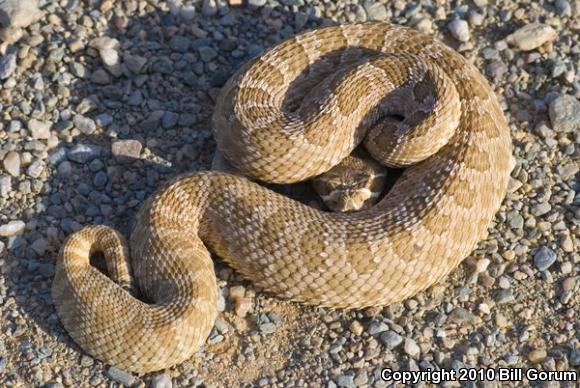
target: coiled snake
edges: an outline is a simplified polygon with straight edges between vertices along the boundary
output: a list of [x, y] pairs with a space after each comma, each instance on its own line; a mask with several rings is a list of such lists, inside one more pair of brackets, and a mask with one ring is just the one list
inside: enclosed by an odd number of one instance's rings
[[[57, 312], [66, 330], [82, 349], [107, 363], [138, 372], [158, 370], [187, 360], [206, 339], [215, 321], [218, 292], [210, 251], [215, 253], [245, 277], [271, 293], [300, 302], [336, 308], [357, 308], [385, 305], [408, 298], [431, 285], [457, 266], [484, 235], [505, 194], [511, 165], [511, 143], [507, 124], [494, 94], [484, 77], [464, 58], [440, 42], [411, 29], [378, 23], [365, 23], [322, 28], [299, 35], [277, 45], [235, 73], [222, 90], [215, 107], [213, 123], [217, 143], [227, 159], [246, 175], [267, 182], [296, 182], [321, 174], [342, 160], [361, 142], [375, 159], [386, 165], [407, 168], [386, 197], [373, 207], [358, 212], [336, 213], [314, 209], [275, 193], [246, 178], [218, 172], [196, 172], [181, 176], [162, 187], [141, 207], [128, 245], [116, 231], [104, 226], [89, 226], [71, 235], [60, 251], [52, 292]], [[89, 264], [90, 255], [99, 251], [105, 256], [110, 279]], [[139, 300], [126, 291], [136, 287], [149, 303]]]

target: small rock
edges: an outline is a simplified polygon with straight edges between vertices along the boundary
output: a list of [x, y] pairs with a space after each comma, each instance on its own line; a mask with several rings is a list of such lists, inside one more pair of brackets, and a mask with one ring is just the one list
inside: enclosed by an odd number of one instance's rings
[[0, 226], [0, 236], [5, 237], [9, 237], [22, 234], [24, 230], [26, 225], [23, 221], [17, 220], [15, 221], [11, 221], [4, 225]]
[[551, 27], [545, 24], [536, 23], [532, 23], [524, 26], [506, 37], [506, 42], [511, 45], [521, 50], [527, 51], [535, 49], [546, 43], [553, 41], [557, 36], [556, 31]]
[[475, 267], [475, 272], [478, 273], [482, 273], [486, 271], [488, 267], [491, 262], [491, 260], [486, 258], [481, 258], [483, 259], [478, 260]]
[[502, 314], [497, 312], [494, 318], [495, 325], [500, 328], [505, 328], [509, 326], [510, 325], [510, 321]]
[[30, 119], [27, 125], [31, 133], [31, 136], [35, 139], [48, 139], [50, 136], [50, 130], [52, 123], [43, 121], [41, 121], [34, 119]]
[[170, 39], [169, 43], [170, 47], [175, 51], [182, 52], [186, 52], [189, 50], [190, 46], [190, 39], [184, 36], [179, 35], [175, 35]]
[[545, 349], [537, 349], [530, 351], [528, 354], [528, 360], [534, 364], [538, 364], [542, 362], [547, 357], [547, 353]]
[[162, 127], [166, 129], [170, 129], [174, 127], [177, 123], [180, 116], [176, 113], [168, 111], [167, 111], [163, 114], [161, 122], [162, 126]]
[[351, 322], [350, 329], [350, 330], [354, 335], [359, 336], [361, 335], [363, 331], [363, 327], [359, 321], [355, 320]]
[[580, 366], [580, 349], [576, 349], [572, 350], [569, 357], [569, 361], [570, 365], [575, 367]]
[[36, 240], [31, 244], [31, 248], [40, 256], [44, 255], [49, 245], [48, 241], [44, 238], [40, 238]]
[[41, 175], [44, 170], [45, 166], [44, 162], [40, 160], [37, 160], [30, 164], [27, 170], [27, 174], [31, 177], [33, 178], [37, 178]]
[[81, 164], [87, 163], [95, 158], [100, 155], [101, 149], [94, 145], [81, 144], [77, 144], [67, 152], [67, 158], [72, 161]]
[[516, 211], [512, 211], [507, 214], [507, 220], [511, 228], [516, 229], [522, 229], [524, 225], [524, 220], [522, 216], [517, 212]]
[[201, 58], [204, 62], [208, 62], [217, 57], [218, 53], [212, 48], [208, 46], [203, 46], [198, 49]]
[[256, 8], [265, 6], [267, 4], [267, 0], [248, 0], [248, 5]]
[[229, 297], [233, 300], [235, 301], [236, 300], [244, 297], [245, 295], [245, 288], [242, 286], [231, 286], [229, 290]]
[[202, 9], [202, 15], [208, 17], [210, 17], [216, 15], [218, 11], [216, 0], [203, 0]]
[[570, 95], [562, 95], [551, 101], [549, 108], [549, 114], [553, 129], [558, 132], [575, 132], [580, 131], [580, 102], [574, 97]]
[[465, 20], [459, 19], [455, 19], [448, 24], [448, 28], [455, 39], [456, 39], [462, 42], [466, 42], [470, 40], [470, 35], [469, 24]]
[[342, 374], [336, 377], [336, 384], [340, 387], [354, 388], [354, 375], [348, 374]]
[[413, 358], [418, 358], [421, 352], [420, 348], [414, 340], [410, 338], [406, 338], [404, 344], [404, 350], [406, 354]]
[[73, 118], [73, 122], [74, 126], [78, 129], [84, 134], [89, 135], [95, 132], [96, 129], [96, 125], [94, 121], [90, 118], [80, 115], [75, 115]]
[[118, 53], [115, 49], [109, 48], [104, 48], [106, 49], [99, 50], [99, 53], [102, 61], [106, 66], [111, 67], [118, 66], [120, 62]]
[[568, 277], [562, 281], [562, 291], [564, 292], [568, 292], [572, 291], [575, 287], [577, 281], [577, 277]]
[[0, 175], [0, 197], [4, 198], [8, 197], [9, 194], [11, 190], [12, 184], [12, 180], [10, 176], [6, 175]]
[[91, 357], [86, 355], [82, 355], [80, 360], [81, 366], [86, 367], [91, 367], [94, 363], [94, 359]]
[[235, 300], [235, 304], [234, 309], [236, 315], [240, 317], [245, 317], [249, 311], [251, 311], [253, 304], [252, 299], [245, 297]]
[[10, 77], [16, 69], [17, 67], [16, 57], [16, 53], [10, 53], [5, 55], [0, 58], [0, 80], [6, 79]]
[[5, 29], [13, 30], [19, 28], [25, 28], [39, 19], [43, 15], [39, 8], [39, 0], [4, 0], [0, 2], [0, 26]]
[[377, 2], [364, 2], [364, 8], [370, 21], [385, 21], [389, 16], [387, 11], [385, 5]]
[[113, 142], [111, 147], [111, 151], [113, 155], [118, 161], [123, 162], [130, 162], [140, 158], [140, 154], [142, 149], [142, 144], [137, 140], [133, 140], [118, 140]]
[[537, 250], [534, 255], [534, 263], [538, 270], [543, 271], [547, 269], [555, 263], [557, 259], [557, 256], [555, 252], [546, 246], [543, 246]]
[[136, 74], [140, 74], [143, 68], [147, 62], [147, 58], [135, 55], [124, 54], [124, 62], [127, 67], [132, 73]]
[[134, 384], [136, 380], [135, 376], [130, 373], [126, 371], [112, 366], [108, 368], [106, 373], [108, 377], [117, 382], [125, 386], [130, 386]]
[[96, 84], [102, 85], [109, 84], [111, 81], [111, 77], [109, 73], [106, 70], [102, 69], [97, 69], [91, 76], [91, 81]]
[[4, 158], [3, 163], [4, 168], [8, 173], [14, 177], [18, 177], [20, 174], [21, 162], [20, 155], [14, 151], [9, 151]]
[[195, 17], [195, 7], [192, 5], [184, 5], [180, 8], [179, 13], [180, 17], [185, 21], [192, 21]]
[[552, 207], [549, 202], [542, 202], [532, 206], [531, 211], [532, 215], [537, 216], [535, 217], [540, 216], [548, 213], [551, 211]]
[[380, 321], [372, 321], [369, 325], [367, 329], [367, 333], [372, 336], [376, 335], [389, 330], [389, 326], [384, 322]]
[[398, 346], [403, 342], [403, 337], [393, 331], [389, 330], [382, 333], [381, 332], [380, 338], [381, 342], [389, 349], [393, 349]]
[[572, 15], [572, 8], [570, 4], [567, 0], [556, 0], [554, 4], [555, 6], [556, 12], [559, 16], [564, 17], [568, 17]]
[[172, 388], [173, 385], [170, 376], [164, 373], [163, 374], [159, 374], [154, 376], [151, 381], [150, 386], [152, 388]]
[[100, 51], [107, 49], [112, 49], [116, 50], [120, 48], [120, 42], [116, 39], [105, 36], [104, 36], [92, 39], [89, 43], [89, 47], [94, 48]]
[[476, 318], [474, 314], [467, 310], [463, 308], [459, 307], [456, 307], [449, 315], [449, 320], [453, 322], [460, 323], [468, 323], [473, 324], [476, 322]]
[[104, 113], [100, 114], [95, 117], [95, 121], [98, 126], [105, 128], [112, 124], [113, 122], [113, 116], [108, 113]]
[[515, 299], [512, 289], [501, 289], [497, 291], [495, 295], [495, 299], [496, 303], [501, 304], [510, 303], [514, 301]]

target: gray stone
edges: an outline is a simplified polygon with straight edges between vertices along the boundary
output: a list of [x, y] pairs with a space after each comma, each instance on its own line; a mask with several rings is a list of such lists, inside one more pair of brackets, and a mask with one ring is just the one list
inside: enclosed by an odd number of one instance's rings
[[109, 84], [110, 83], [112, 79], [110, 75], [106, 70], [102, 69], [97, 69], [91, 76], [91, 81], [96, 84], [103, 85]]
[[169, 129], [173, 128], [177, 124], [179, 117], [180, 116], [176, 113], [168, 111], [167, 111], [163, 114], [161, 122], [164, 129]]
[[564, 17], [568, 17], [572, 15], [572, 8], [570, 4], [567, 0], [556, 0], [554, 4], [555, 6], [556, 12], [559, 16]]
[[575, 97], [568, 95], [562, 95], [551, 101], [549, 108], [549, 113], [552, 126], [555, 131], [572, 132], [580, 131], [580, 102]]
[[143, 102], [143, 96], [141, 91], [139, 90], [135, 90], [130, 94], [128, 98], [127, 103], [132, 106], [140, 106]]
[[248, 0], [248, 4], [249, 6], [258, 7], [262, 7], [267, 4], [267, 0]]
[[413, 358], [417, 358], [419, 357], [421, 352], [420, 348], [414, 340], [410, 338], [406, 338], [404, 344], [404, 350], [406, 354]]
[[10, 176], [6, 175], [0, 175], [0, 197], [4, 198], [8, 197], [9, 194], [11, 190], [12, 184], [12, 180]]
[[150, 386], [152, 388], [172, 388], [173, 385], [170, 376], [164, 373], [163, 374], [159, 374], [154, 376], [151, 381]]
[[336, 384], [340, 387], [344, 387], [353, 388], [355, 387], [354, 382], [354, 375], [350, 374], [342, 374], [338, 376], [337, 375]]
[[548, 213], [551, 211], [552, 207], [549, 202], [542, 202], [532, 206], [531, 211], [532, 215], [536, 216], [540, 216]]
[[218, 11], [216, 0], [203, 0], [202, 9], [202, 15], [208, 17], [210, 17], [216, 15]]
[[9, 78], [17, 68], [16, 53], [10, 53], [5, 55], [0, 58], [0, 80], [3, 80]]
[[380, 338], [381, 342], [389, 349], [393, 349], [398, 346], [403, 342], [403, 337], [393, 331], [389, 330], [382, 333], [381, 332]]
[[570, 352], [569, 361], [570, 365], [575, 367], [580, 366], [580, 349], [575, 349]]
[[124, 62], [127, 67], [132, 73], [136, 74], [140, 74], [143, 68], [147, 62], [147, 58], [141, 56], [125, 54], [124, 57]]
[[76, 128], [80, 130], [83, 134], [88, 135], [92, 134], [94, 133], [96, 129], [96, 125], [93, 119], [83, 116], [79, 114], [80, 115], [75, 115], [73, 118], [73, 123]]
[[546, 246], [542, 246], [535, 252], [534, 257], [534, 263], [538, 270], [543, 271], [547, 269], [556, 262], [557, 256], [555, 252]]
[[104, 113], [100, 114], [95, 117], [95, 121], [98, 126], [105, 128], [112, 124], [113, 122], [113, 116], [108, 113]]
[[16, 120], [12, 120], [8, 123], [7, 130], [8, 132], [13, 133], [20, 131], [21, 127], [22, 129], [22, 124], [20, 121]]
[[40, 238], [36, 240], [31, 244], [31, 248], [40, 256], [44, 255], [49, 245], [48, 241], [44, 238]]
[[111, 147], [111, 151], [113, 155], [118, 161], [125, 162], [130, 162], [136, 159], [139, 159], [142, 147], [142, 145], [139, 141], [135, 140], [118, 140], [113, 142]]
[[464, 20], [460, 19], [455, 19], [448, 24], [448, 28], [454, 38], [462, 42], [467, 42], [470, 38], [470, 32], [468, 23]]
[[367, 14], [369, 20], [374, 21], [385, 21], [389, 16], [385, 5], [371, 1], [365, 1], [363, 6]]
[[39, 0], [2, 0], [0, 3], [0, 27], [9, 31], [13, 31], [18, 28], [24, 28], [33, 23], [41, 17], [42, 13], [39, 8]]
[[498, 79], [504, 75], [508, 70], [507, 66], [503, 61], [499, 60], [494, 60], [487, 65], [486, 68], [487, 73], [494, 79]]
[[467, 310], [463, 308], [459, 307], [456, 307], [449, 315], [449, 320], [453, 322], [460, 323], [468, 323], [473, 324], [476, 322], [476, 318], [474, 314]]
[[17, 235], [21, 235], [24, 230], [26, 225], [23, 221], [17, 220], [13, 221], [11, 221], [4, 225], [0, 226], [0, 236], [3, 237], [11, 237]]
[[67, 158], [72, 161], [80, 164], [84, 164], [90, 161], [99, 156], [101, 152], [100, 148], [94, 145], [84, 144], [78, 144], [69, 150], [67, 154]]
[[48, 139], [50, 136], [50, 130], [52, 123], [44, 121], [40, 121], [36, 119], [30, 119], [27, 125], [32, 137], [35, 139]]
[[121, 369], [112, 366], [108, 368], [106, 373], [108, 377], [117, 382], [125, 386], [130, 386], [135, 383], [136, 379], [131, 373]]
[[514, 301], [515, 299], [512, 289], [501, 289], [496, 292], [495, 296], [494, 300], [495, 299], [496, 303], [501, 304], [510, 303]]
[[385, 323], [381, 321], [372, 321], [369, 325], [367, 329], [367, 333], [370, 335], [376, 335], [386, 331], [390, 329], [388, 325]]
[[86, 67], [81, 63], [73, 61], [71, 61], [69, 67], [70, 65], [70, 70], [73, 75], [79, 78], [84, 79], [88, 77], [89, 73]]
[[522, 216], [517, 212], [516, 211], [512, 211], [507, 214], [507, 219], [509, 224], [511, 228], [516, 229], [522, 229], [524, 224], [524, 220]]
[[170, 46], [172, 50], [180, 52], [185, 52], [189, 51], [190, 45], [190, 39], [184, 36], [179, 35], [175, 35], [170, 39], [169, 43], [169, 47]]
[[195, 17], [195, 12], [196, 14], [195, 7], [192, 5], [184, 5], [180, 8], [179, 12], [179, 16], [185, 21], [192, 21]]
[[20, 174], [21, 162], [20, 155], [14, 151], [9, 151], [4, 158], [3, 163], [4, 168], [8, 173], [14, 177], [18, 177]]
[[198, 49], [201, 58], [204, 62], [208, 62], [215, 58], [218, 55], [216, 51], [212, 48], [208, 46], [203, 46]]
[[45, 166], [44, 162], [40, 160], [37, 160], [32, 163], [29, 166], [27, 170], [27, 174], [31, 177], [33, 178], [37, 178], [41, 175], [45, 168]]

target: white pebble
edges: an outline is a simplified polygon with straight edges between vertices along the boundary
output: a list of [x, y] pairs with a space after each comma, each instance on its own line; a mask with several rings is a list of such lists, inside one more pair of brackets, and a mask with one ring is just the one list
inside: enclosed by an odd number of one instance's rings
[[11, 221], [8, 223], [4, 225], [0, 226], [0, 236], [5, 237], [10, 237], [16, 235], [22, 234], [24, 230], [25, 226], [25, 222], [18, 220], [14, 221]]
[[448, 28], [455, 39], [456, 39], [462, 42], [467, 42], [470, 38], [470, 32], [468, 23], [464, 20], [460, 19], [455, 19], [449, 23]]

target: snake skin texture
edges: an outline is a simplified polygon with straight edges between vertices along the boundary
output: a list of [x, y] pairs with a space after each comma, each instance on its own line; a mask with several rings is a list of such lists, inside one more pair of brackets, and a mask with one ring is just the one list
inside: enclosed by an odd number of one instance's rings
[[[65, 329], [83, 350], [101, 360], [132, 371], [143, 372], [162, 369], [186, 360], [204, 343], [215, 321], [218, 292], [210, 250], [254, 284], [275, 295], [295, 301], [334, 308], [361, 308], [386, 305], [406, 299], [432, 285], [456, 267], [487, 234], [487, 229], [506, 192], [511, 166], [511, 143], [507, 123], [494, 94], [484, 77], [458, 53], [432, 38], [410, 29], [375, 22], [321, 28], [284, 41], [239, 70], [225, 85], [217, 101], [213, 118], [214, 134], [220, 149], [234, 166], [253, 179], [281, 183], [301, 181], [327, 171], [362, 143], [377, 162], [388, 166], [407, 167], [388, 194], [375, 206], [358, 212], [336, 213], [317, 210], [275, 193], [244, 177], [218, 172], [199, 172], [183, 175], [163, 186], [142, 205], [128, 245], [118, 233], [105, 226], [89, 226], [71, 235], [59, 253], [52, 293], [56, 309]], [[90, 265], [90, 256], [101, 251], [107, 264], [109, 278]], [[142, 299], [133, 297], [136, 289]]]

